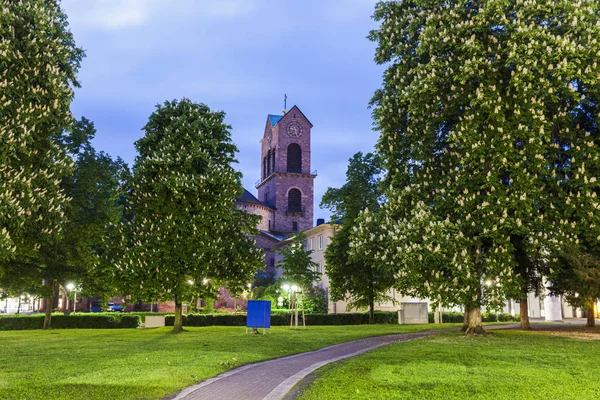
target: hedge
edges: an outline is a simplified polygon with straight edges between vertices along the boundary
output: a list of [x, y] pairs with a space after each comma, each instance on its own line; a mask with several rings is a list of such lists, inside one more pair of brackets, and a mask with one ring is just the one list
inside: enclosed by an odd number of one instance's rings
[[[504, 313], [482, 313], [482, 322], [519, 322], [521, 316]], [[464, 323], [464, 313], [460, 312], [442, 312], [442, 323]], [[429, 311], [428, 318], [429, 322], [432, 323], [434, 322], [434, 313]]]
[[[183, 316], [183, 326], [245, 326], [246, 322], [246, 315], [241, 314], [231, 315], [188, 314]], [[348, 313], [346, 314], [306, 314], [306, 325], [356, 325], [369, 323], [369, 313]], [[375, 312], [375, 323], [383, 324], [384, 323], [398, 324], [398, 316], [397, 312]], [[271, 326], [285, 326], [290, 324], [290, 315], [279, 313], [276, 315], [271, 315]], [[174, 315], [169, 315], [165, 317], [165, 326], [173, 326], [174, 322]], [[302, 323], [302, 317], [299, 313], [299, 323]]]
[[[77, 315], [65, 315], [60, 314], [56, 315], [52, 315], [51, 326], [54, 329], [108, 329], [131, 328], [136, 328], [140, 326], [140, 316], [136, 315], [122, 315], [118, 314], [108, 315], [83, 314]], [[20, 315], [8, 316], [0, 318], [0, 330], [27, 330], [42, 329], [43, 325], [44, 315], [40, 314], [34, 315]]]

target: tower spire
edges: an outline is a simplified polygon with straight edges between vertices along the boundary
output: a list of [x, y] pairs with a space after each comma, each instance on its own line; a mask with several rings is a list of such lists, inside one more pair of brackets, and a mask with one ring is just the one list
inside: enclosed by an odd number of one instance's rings
[[283, 114], [286, 114], [287, 112], [287, 94], [284, 94], [284, 107]]

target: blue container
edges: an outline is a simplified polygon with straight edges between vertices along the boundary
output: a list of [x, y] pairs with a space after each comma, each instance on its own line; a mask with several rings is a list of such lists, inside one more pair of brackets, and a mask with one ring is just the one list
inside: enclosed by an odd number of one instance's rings
[[246, 327], [249, 328], [270, 328], [271, 310], [271, 301], [267, 300], [248, 300], [247, 320]]

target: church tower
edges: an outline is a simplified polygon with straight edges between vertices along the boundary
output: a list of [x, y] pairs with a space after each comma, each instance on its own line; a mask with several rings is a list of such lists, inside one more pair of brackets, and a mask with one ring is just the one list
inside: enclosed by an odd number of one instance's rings
[[313, 181], [316, 176], [316, 171], [311, 172], [310, 142], [312, 125], [296, 105], [282, 115], [268, 115], [264, 135], [261, 141], [261, 179], [257, 182], [258, 196], [259, 201], [273, 208], [272, 220], [268, 221], [268, 230], [289, 237], [296, 233], [313, 227], [314, 185]]

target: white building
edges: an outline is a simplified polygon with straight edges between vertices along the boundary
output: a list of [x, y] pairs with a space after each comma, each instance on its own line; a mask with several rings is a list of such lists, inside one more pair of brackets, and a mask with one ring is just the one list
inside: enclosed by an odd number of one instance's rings
[[[317, 284], [325, 289], [329, 296], [329, 280], [327, 276], [327, 266], [325, 260], [324, 253], [336, 231], [340, 229], [339, 225], [324, 223], [320, 219], [317, 226], [303, 232], [306, 238], [305, 249], [314, 251], [311, 255], [312, 260], [318, 264], [317, 269], [321, 274], [321, 280]], [[548, 320], [561, 320], [565, 318], [582, 318], [581, 310], [577, 310], [570, 306], [559, 297], [547, 296], [543, 298], [537, 297], [531, 292], [528, 297], [528, 308], [530, 318], [544, 318]], [[396, 304], [391, 302], [376, 304], [375, 310], [386, 311], [395, 311], [399, 309], [402, 303], [427, 303], [429, 311], [433, 311], [428, 299], [421, 299], [402, 296], [392, 289], [387, 294], [396, 300]], [[328, 301], [328, 313], [356, 312], [357, 310], [347, 310], [347, 301]], [[507, 302], [502, 312], [514, 315], [518, 315], [520, 311], [519, 303], [511, 300]], [[285, 246], [290, 243], [292, 239], [287, 239], [275, 247]], [[283, 272], [281, 268], [277, 268], [276, 277], [281, 276]], [[276, 263], [282, 258], [276, 255]], [[447, 311], [463, 311], [457, 308]], [[597, 304], [596, 311], [600, 308]]]

